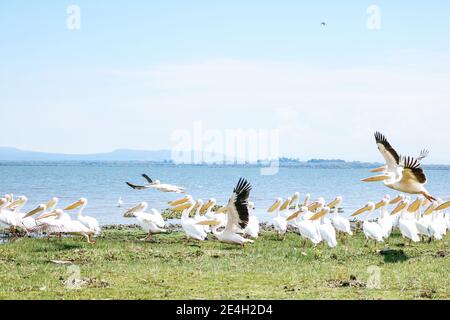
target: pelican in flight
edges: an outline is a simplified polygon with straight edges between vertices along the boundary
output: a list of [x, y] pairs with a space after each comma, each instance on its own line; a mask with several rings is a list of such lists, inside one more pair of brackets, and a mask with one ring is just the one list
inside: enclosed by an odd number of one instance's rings
[[159, 213], [152, 210], [152, 213], [145, 212], [148, 207], [147, 202], [142, 202], [137, 205], [127, 210], [124, 214], [124, 218], [136, 218], [138, 224], [148, 235], [142, 241], [149, 241], [152, 239], [152, 235], [155, 234], [165, 233], [168, 231], [163, 228], [165, 224], [164, 220], [161, 221], [162, 217]]
[[386, 168], [384, 173], [380, 175], [364, 179], [362, 180], [365, 182], [370, 182], [383, 181], [385, 186], [398, 191], [410, 194], [420, 194], [427, 198], [429, 201], [436, 200], [435, 198], [431, 196], [425, 187], [427, 182], [427, 178], [422, 168], [419, 160], [413, 157], [401, 157], [390, 144], [384, 135], [379, 132], [375, 133], [375, 137], [379, 151], [385, 159], [386, 163]]
[[[95, 240], [91, 240], [93, 235], [94, 237], [95, 231], [88, 228], [79, 221], [71, 219], [69, 215], [60, 209], [55, 209], [36, 218], [36, 221], [44, 220], [45, 218], [45, 223], [38, 223], [35, 227], [31, 229], [32, 232], [41, 233], [45, 233], [48, 235], [56, 234], [61, 235], [61, 234], [76, 235], [85, 237], [88, 243], [95, 244]], [[54, 219], [47, 219], [51, 217], [54, 217]]]
[[81, 199], [74, 203], [68, 206], [63, 210], [68, 211], [70, 211], [79, 208], [77, 215], [78, 220], [85, 226], [89, 229], [94, 231], [95, 235], [99, 235], [101, 232], [101, 228], [99, 222], [94, 218], [89, 216], [83, 215], [83, 211], [87, 205], [87, 199], [83, 198], [81, 198]]
[[[246, 238], [239, 234], [239, 230], [245, 230], [249, 222], [250, 213], [249, 202], [249, 198], [252, 187], [250, 183], [242, 177], [238, 182], [237, 186], [235, 187], [226, 207], [226, 212], [228, 215], [228, 219], [226, 227], [222, 232], [218, 232], [216, 227], [212, 229], [213, 233], [219, 241], [227, 243], [240, 245], [242, 248], [248, 243], [254, 243], [254, 241]], [[209, 221], [204, 221], [199, 223], [205, 224]], [[209, 222], [213, 224], [213, 221]]]
[[182, 193], [186, 193], [186, 192], [185, 188], [184, 188], [169, 184], [163, 184], [158, 180], [153, 181], [148, 175], [142, 173], [142, 177], [147, 181], [147, 184], [143, 185], [136, 185], [129, 182], [126, 182], [127, 185], [136, 190], [153, 189], [163, 192]]

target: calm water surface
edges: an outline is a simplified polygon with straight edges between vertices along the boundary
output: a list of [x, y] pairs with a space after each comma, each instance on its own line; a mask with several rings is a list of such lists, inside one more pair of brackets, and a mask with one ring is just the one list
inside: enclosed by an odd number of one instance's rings
[[[303, 196], [309, 192], [313, 198], [324, 197], [328, 201], [338, 195], [344, 196], [344, 213], [348, 215], [368, 201], [377, 201], [386, 194], [397, 195], [394, 191], [390, 190], [379, 184], [370, 184], [359, 182], [363, 178], [368, 177], [371, 173], [366, 169], [327, 169], [281, 168], [278, 174], [273, 176], [262, 176], [258, 167], [218, 167], [196, 166], [178, 166], [142, 163], [84, 163], [66, 163], [0, 164], [0, 195], [8, 193], [27, 196], [29, 201], [24, 210], [31, 209], [55, 196], [60, 198], [60, 207], [66, 206], [84, 196], [89, 202], [84, 213], [97, 217], [102, 224], [132, 223], [134, 221], [122, 217], [123, 211], [141, 201], [147, 201], [150, 207], [162, 210], [167, 207], [167, 202], [180, 197], [180, 195], [163, 193], [153, 190], [136, 191], [126, 186], [125, 181], [140, 183], [145, 182], [140, 176], [143, 172], [155, 179], [185, 187], [194, 198], [207, 199], [214, 196], [221, 204], [226, 202], [239, 178], [245, 176], [253, 185], [251, 200], [256, 203], [256, 213], [263, 221], [269, 217], [265, 212], [277, 196], [286, 197], [297, 191]], [[429, 190], [431, 194], [447, 199], [450, 195], [450, 170], [430, 170], [427, 172], [429, 179]], [[124, 208], [116, 208], [118, 197], [123, 197]]]

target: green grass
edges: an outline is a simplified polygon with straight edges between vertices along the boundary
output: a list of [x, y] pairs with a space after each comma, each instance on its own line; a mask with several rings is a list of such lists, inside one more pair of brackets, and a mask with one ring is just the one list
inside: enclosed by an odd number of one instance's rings
[[[77, 238], [55, 239], [37, 239], [23, 238], [11, 243], [0, 244], [0, 299], [450, 299], [450, 262], [448, 235], [445, 242], [422, 243], [404, 246], [400, 236], [394, 235], [390, 241], [389, 250], [381, 254], [376, 248], [364, 246], [364, 239], [361, 233], [349, 238], [348, 243], [333, 249], [320, 246], [313, 249], [309, 244], [303, 249], [299, 236], [290, 232], [283, 241], [267, 230], [254, 244], [243, 249], [214, 241], [185, 243], [183, 234], [178, 232], [165, 235], [155, 236], [155, 242], [147, 243], [140, 241], [144, 234], [136, 229], [106, 230], [95, 246], [90, 245]], [[84, 284], [80, 289], [69, 289], [64, 282], [77, 267]], [[371, 288], [366, 285], [373, 269], [380, 272], [380, 289]], [[53, 261], [72, 261], [74, 266], [58, 264]]]

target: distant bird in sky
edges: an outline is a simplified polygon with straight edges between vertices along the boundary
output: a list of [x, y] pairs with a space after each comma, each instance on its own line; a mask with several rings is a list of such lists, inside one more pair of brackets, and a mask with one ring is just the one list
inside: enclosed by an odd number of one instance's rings
[[120, 208], [122, 207], [123, 203], [123, 201], [121, 197], [120, 196], [117, 203], [117, 207]]
[[321, 25], [323, 27], [327, 26], [327, 23], [326, 22], [322, 22]]

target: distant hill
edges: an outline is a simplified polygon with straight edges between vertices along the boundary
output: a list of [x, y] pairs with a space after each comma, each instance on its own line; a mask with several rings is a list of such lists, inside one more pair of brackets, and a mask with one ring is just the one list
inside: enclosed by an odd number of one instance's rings
[[169, 161], [171, 158], [171, 153], [169, 150], [147, 151], [121, 149], [107, 153], [89, 154], [83, 154], [77, 155], [39, 152], [27, 151], [14, 148], [10, 148], [0, 147], [0, 161], [149, 161], [158, 162]]
[[[26, 151], [15, 148], [0, 147], [0, 161], [5, 162], [48, 162], [71, 161], [138, 161], [160, 163], [172, 163], [172, 154], [170, 150], [164, 150], [148, 151], [142, 150], [120, 149], [108, 153], [88, 154], [78, 154], [80, 155]], [[319, 168], [341, 169], [354, 168], [371, 168], [380, 166], [382, 163], [371, 163], [355, 161], [348, 162], [343, 160], [337, 159], [328, 160], [326, 159], [314, 159], [306, 161], [302, 161], [294, 158], [279, 158], [279, 165], [282, 167]], [[261, 160], [256, 163], [246, 163], [244, 162], [234, 163], [228, 159], [226, 164], [221, 162], [214, 164], [220, 166], [268, 166], [268, 161]], [[218, 154], [207, 153], [203, 153], [203, 159], [223, 159], [224, 157]], [[449, 165], [424, 165], [425, 168], [432, 169], [450, 169]], [[199, 154], [198, 152], [191, 152], [191, 158], [197, 158]], [[193, 165], [211, 165], [211, 163], [201, 163]], [[181, 164], [191, 165], [189, 161]]]

